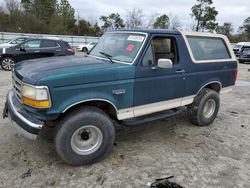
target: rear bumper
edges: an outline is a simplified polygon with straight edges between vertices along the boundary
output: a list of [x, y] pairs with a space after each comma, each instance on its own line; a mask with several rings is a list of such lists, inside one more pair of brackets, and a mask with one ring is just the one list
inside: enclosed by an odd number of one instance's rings
[[45, 123], [35, 118], [22, 108], [22, 106], [15, 96], [13, 90], [10, 90], [7, 95], [7, 97], [4, 110], [3, 113], [3, 118], [4, 118], [8, 117], [12, 124], [17, 130], [20, 133], [29, 139], [35, 140], [37, 136], [41, 130]]

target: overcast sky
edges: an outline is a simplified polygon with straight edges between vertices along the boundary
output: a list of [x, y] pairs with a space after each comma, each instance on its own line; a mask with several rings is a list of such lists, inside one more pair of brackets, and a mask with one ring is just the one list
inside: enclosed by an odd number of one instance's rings
[[[146, 19], [151, 15], [155, 13], [164, 14], [168, 14], [170, 13], [177, 16], [181, 22], [184, 28], [190, 28], [193, 22], [190, 16], [191, 11], [191, 7], [196, 3], [196, 0], [69, 0], [69, 1], [79, 15], [84, 18], [88, 19], [97, 20], [100, 15], [106, 15], [112, 12], [118, 12], [121, 16], [125, 18], [128, 11], [134, 8], [138, 8], [142, 9]], [[219, 14], [217, 17], [217, 21], [220, 23], [228, 22], [232, 22], [237, 29], [250, 14], [250, 4], [249, 0], [214, 0], [214, 5], [219, 12]]]

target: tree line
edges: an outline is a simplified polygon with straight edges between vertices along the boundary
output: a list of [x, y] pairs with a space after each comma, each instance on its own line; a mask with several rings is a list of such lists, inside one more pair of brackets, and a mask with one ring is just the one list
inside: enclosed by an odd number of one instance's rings
[[0, 31], [5, 32], [12, 32], [33, 33], [58, 34], [79, 35], [100, 36], [101, 32], [100, 28], [97, 23], [92, 24], [88, 21], [83, 19], [77, 19], [75, 16], [75, 10], [70, 4], [67, 0], [21, 0], [21, 2], [17, 0], [5, 0], [5, 2], [0, 8]]
[[[99, 20], [91, 21], [84, 19], [79, 16], [76, 16], [75, 10], [71, 5], [68, 0], [5, 0], [4, 4], [0, 6], [0, 31], [5, 32], [39, 33], [54, 34], [82, 35], [95, 36], [99, 36], [106, 31], [111, 30], [125, 28], [133, 29], [138, 28], [172, 29], [182, 29], [183, 26], [178, 17], [171, 14], [166, 14], [160, 15], [156, 13], [146, 16], [141, 9], [135, 8], [127, 11], [126, 19], [123, 19], [119, 13], [111, 13], [107, 15], [100, 16]], [[194, 19], [194, 24], [190, 30], [197, 31], [206, 31], [215, 32], [226, 35], [233, 42], [250, 40], [250, 16], [245, 19], [241, 27], [235, 33], [233, 23], [227, 22], [219, 25], [216, 18], [219, 13], [213, 5], [213, 0], [196, 0], [197, 2], [191, 9], [190, 16]]]

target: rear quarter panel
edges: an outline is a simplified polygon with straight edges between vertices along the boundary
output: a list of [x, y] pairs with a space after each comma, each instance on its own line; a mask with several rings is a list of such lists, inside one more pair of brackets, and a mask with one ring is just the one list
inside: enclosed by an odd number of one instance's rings
[[220, 83], [222, 88], [233, 86], [235, 83], [234, 77], [235, 71], [236, 68], [237, 70], [237, 62], [235, 61], [230, 61], [226, 62], [216, 62], [212, 63], [196, 64], [192, 62], [190, 63], [188, 67], [189, 71], [186, 75], [186, 87], [185, 96], [195, 95], [202, 88], [206, 85], [210, 83], [216, 82]]

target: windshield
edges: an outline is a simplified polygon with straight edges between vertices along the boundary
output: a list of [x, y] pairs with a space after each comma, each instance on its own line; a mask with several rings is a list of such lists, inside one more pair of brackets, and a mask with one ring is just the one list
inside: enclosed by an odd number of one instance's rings
[[244, 45], [236, 45], [233, 47], [238, 49], [242, 47]]
[[98, 56], [101, 57], [105, 57], [109, 56], [111, 60], [116, 61], [120, 61], [130, 63], [132, 63], [134, 59], [139, 51], [145, 39], [145, 35], [144, 34], [126, 33], [105, 33], [99, 40], [97, 44], [94, 48], [90, 53], [90, 55]]

